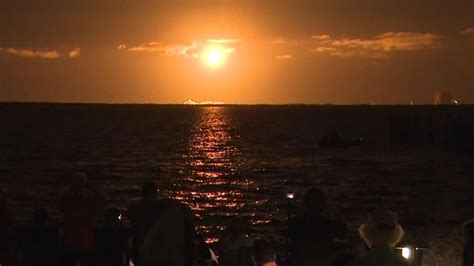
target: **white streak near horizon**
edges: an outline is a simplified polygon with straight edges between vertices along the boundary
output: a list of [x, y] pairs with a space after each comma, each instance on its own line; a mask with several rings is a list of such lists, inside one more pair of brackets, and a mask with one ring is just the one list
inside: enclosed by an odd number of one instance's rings
[[189, 99], [182, 104], [187, 105], [221, 105], [225, 104], [224, 102], [220, 101], [210, 101], [196, 102], [191, 99]]

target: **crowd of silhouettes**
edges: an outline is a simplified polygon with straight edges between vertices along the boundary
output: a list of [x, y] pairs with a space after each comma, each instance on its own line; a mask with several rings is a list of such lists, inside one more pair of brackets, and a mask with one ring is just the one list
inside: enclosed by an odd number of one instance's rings
[[[395, 213], [385, 209], [377, 209], [369, 214], [367, 222], [360, 226], [359, 231], [360, 241], [355, 243], [348, 241], [348, 227], [342, 220], [329, 213], [324, 193], [319, 188], [310, 188], [304, 196], [301, 212], [289, 218], [287, 226], [287, 244], [284, 259], [278, 258], [273, 239], [255, 239], [251, 237], [250, 223], [243, 217], [234, 217], [222, 233], [221, 237], [215, 247], [216, 252], [207, 245], [202, 235], [197, 233], [195, 216], [188, 206], [176, 200], [165, 198], [157, 198], [157, 186], [149, 180], [142, 185], [142, 198], [132, 202], [124, 214], [117, 208], [105, 208], [105, 198], [89, 184], [86, 174], [76, 174], [72, 180], [72, 184], [61, 200], [60, 207], [63, 218], [61, 226], [53, 226], [49, 219], [48, 210], [41, 208], [34, 211], [30, 226], [13, 228], [11, 216], [7, 203], [2, 194], [0, 198], [0, 266], [128, 266], [130, 262], [137, 266], [274, 266], [279, 265], [296, 266], [411, 266], [393, 247], [402, 239], [404, 232]], [[463, 261], [465, 266], [474, 266], [474, 220], [464, 223], [465, 241]], [[97, 219], [103, 214], [103, 222], [100, 227], [96, 227]], [[124, 217], [130, 223], [125, 226]]]

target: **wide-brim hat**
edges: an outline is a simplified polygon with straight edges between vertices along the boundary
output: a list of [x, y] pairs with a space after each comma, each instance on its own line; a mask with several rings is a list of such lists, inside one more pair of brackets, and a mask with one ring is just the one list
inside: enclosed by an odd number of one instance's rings
[[385, 209], [378, 209], [373, 212], [369, 214], [367, 223], [361, 225], [359, 229], [359, 233], [362, 239], [366, 242], [369, 247], [380, 245], [384, 245], [395, 246], [402, 238], [404, 234], [404, 230], [398, 223], [398, 219], [397, 214], [393, 212]]

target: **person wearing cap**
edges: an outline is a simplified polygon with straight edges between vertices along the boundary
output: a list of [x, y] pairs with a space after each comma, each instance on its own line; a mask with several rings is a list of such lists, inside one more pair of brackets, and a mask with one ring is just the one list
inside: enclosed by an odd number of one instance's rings
[[398, 217], [394, 212], [383, 209], [378, 209], [369, 214], [367, 223], [360, 226], [359, 230], [359, 234], [370, 249], [366, 256], [355, 261], [351, 266], [407, 266], [410, 264], [398, 254], [394, 252], [393, 247], [402, 239], [404, 232], [402, 228], [398, 223]]
[[319, 188], [311, 188], [305, 193], [303, 205], [304, 213], [289, 220], [288, 230], [289, 244], [289, 266], [311, 266], [316, 265], [327, 266], [331, 265], [333, 258], [336, 254], [336, 250], [335, 239], [346, 239], [347, 228], [345, 224], [337, 220], [330, 218], [326, 211], [327, 207], [324, 193]]
[[60, 209], [63, 215], [63, 246], [64, 250], [62, 261], [62, 265], [75, 265], [78, 261], [83, 266], [94, 265], [95, 231], [96, 218], [102, 213], [104, 207], [105, 201], [102, 195], [89, 184], [86, 174], [79, 173], [73, 176], [72, 184], [61, 200]]
[[465, 242], [463, 254], [463, 266], [473, 266], [474, 264], [474, 219], [473, 219], [466, 222], [463, 227], [465, 236]]

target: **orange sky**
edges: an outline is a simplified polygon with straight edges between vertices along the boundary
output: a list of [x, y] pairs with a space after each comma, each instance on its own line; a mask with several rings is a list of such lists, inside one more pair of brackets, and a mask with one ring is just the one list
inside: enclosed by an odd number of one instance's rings
[[[342, 104], [378, 103], [385, 104], [430, 103], [434, 89], [450, 89], [462, 103], [474, 103], [474, 27], [474, 2], [461, 0], [456, 2], [419, 0], [411, 1], [346, 0], [284, 1], [185, 0], [169, 1], [105, 1], [43, 0], [4, 1], [0, 14], [0, 101], [98, 102], [181, 103], [189, 99], [196, 101], [222, 101], [226, 103], [333, 103]], [[212, 43], [225, 51], [226, 63], [215, 69], [206, 66], [198, 56]]]

